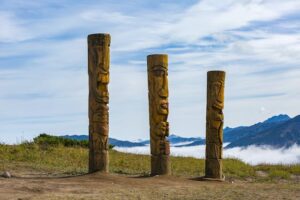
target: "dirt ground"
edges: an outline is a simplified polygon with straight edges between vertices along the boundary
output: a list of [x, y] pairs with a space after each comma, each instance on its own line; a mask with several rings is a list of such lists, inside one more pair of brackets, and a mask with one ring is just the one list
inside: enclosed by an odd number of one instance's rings
[[162, 176], [150, 177], [128, 176], [115, 174], [89, 174], [75, 177], [26, 177], [0, 178], [0, 199], [6, 200], [13, 199], [21, 200], [42, 199], [73, 199], [107, 199], [111, 200], [116, 199], [190, 199], [252, 199], [270, 199], [274, 200], [279, 199], [300, 199], [300, 182], [257, 183], [241, 181], [210, 182], [174, 177], [166, 177]]

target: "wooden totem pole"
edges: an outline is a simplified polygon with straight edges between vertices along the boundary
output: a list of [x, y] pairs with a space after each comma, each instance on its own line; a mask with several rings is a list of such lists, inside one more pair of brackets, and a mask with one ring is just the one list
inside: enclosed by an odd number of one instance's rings
[[148, 55], [147, 58], [148, 84], [149, 108], [150, 130], [151, 157], [151, 175], [166, 175], [170, 174], [170, 159], [169, 161], [170, 148], [169, 141], [166, 139], [169, 135], [169, 124], [167, 121], [169, 111], [168, 106], [168, 56], [161, 54], [157, 54], [153, 55]]
[[207, 74], [207, 101], [206, 124], [206, 149], [205, 172], [205, 178], [210, 179], [223, 180], [224, 178], [222, 171], [222, 167], [223, 133], [223, 121], [224, 117], [223, 113], [224, 103], [224, 90], [225, 76], [225, 72], [221, 71], [209, 71]]
[[109, 126], [109, 109], [108, 105], [109, 101], [108, 85], [109, 81], [110, 50], [110, 34], [93, 34], [88, 36], [88, 63], [89, 85], [89, 173], [98, 171], [103, 172], [108, 172], [109, 159], [108, 156], [109, 142], [108, 144]]

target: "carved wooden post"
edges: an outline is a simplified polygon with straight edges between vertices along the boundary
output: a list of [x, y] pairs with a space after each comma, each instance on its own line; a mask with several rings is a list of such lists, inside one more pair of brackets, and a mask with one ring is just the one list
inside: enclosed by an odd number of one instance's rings
[[169, 111], [168, 106], [168, 55], [154, 54], [156, 55], [148, 55], [147, 58], [148, 80], [149, 111], [150, 127], [150, 133], [151, 155], [151, 175], [165, 175], [170, 174], [170, 163], [169, 156], [170, 152], [169, 141], [166, 139], [169, 134], [169, 124], [167, 121]]
[[222, 153], [223, 145], [222, 147], [223, 141], [223, 121], [224, 117], [223, 113], [224, 103], [224, 90], [225, 76], [225, 72], [221, 71], [209, 71], [207, 74], [207, 102], [206, 125], [206, 150], [205, 173], [205, 178], [212, 179], [223, 180], [224, 178], [222, 171]]
[[108, 172], [108, 167], [109, 163], [108, 152], [109, 146], [108, 142], [109, 126], [109, 115], [108, 108], [109, 98], [108, 87], [109, 79], [110, 51], [110, 34], [93, 34], [88, 36], [88, 63], [89, 85], [89, 172], [94, 172], [99, 171], [104, 172]]

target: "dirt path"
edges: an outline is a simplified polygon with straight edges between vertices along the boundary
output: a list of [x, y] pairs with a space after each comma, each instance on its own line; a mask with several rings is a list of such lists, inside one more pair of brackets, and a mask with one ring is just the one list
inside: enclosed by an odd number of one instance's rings
[[300, 183], [266, 183], [232, 182], [205, 182], [173, 177], [141, 177], [114, 175], [95, 174], [66, 178], [14, 178], [8, 179], [0, 178], [0, 200], [15, 199], [21, 200], [38, 199], [98, 199], [157, 199], [225, 199], [270, 199], [274, 200], [279, 199], [300, 199]]

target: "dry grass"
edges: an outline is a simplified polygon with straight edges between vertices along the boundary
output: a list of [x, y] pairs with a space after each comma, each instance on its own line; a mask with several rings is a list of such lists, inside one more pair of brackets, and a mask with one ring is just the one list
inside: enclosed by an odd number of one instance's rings
[[[65, 175], [75, 175], [87, 173], [88, 153], [88, 149], [79, 147], [67, 147], [59, 146], [55, 147], [47, 146], [41, 146], [30, 143], [23, 143], [25, 144], [10, 146], [12, 145], [0, 145], [0, 171], [8, 170], [9, 171], [16, 171], [21, 168], [26, 168], [45, 173]], [[224, 159], [223, 163], [225, 176], [230, 179], [238, 179], [245, 180], [249, 179], [256, 180], [267, 180], [267, 181], [280, 179], [284, 179], [288, 180], [292, 177], [300, 177], [300, 164], [290, 165], [268, 165], [268, 164], [253, 166], [247, 164], [237, 159]], [[117, 152], [118, 151], [110, 150], [110, 173], [137, 175], [145, 175], [150, 173], [150, 157], [146, 155], [140, 155]], [[172, 176], [191, 177], [203, 176], [204, 168], [204, 160], [188, 157], [171, 157]], [[268, 175], [262, 178], [256, 174], [256, 171], [262, 171]]]

